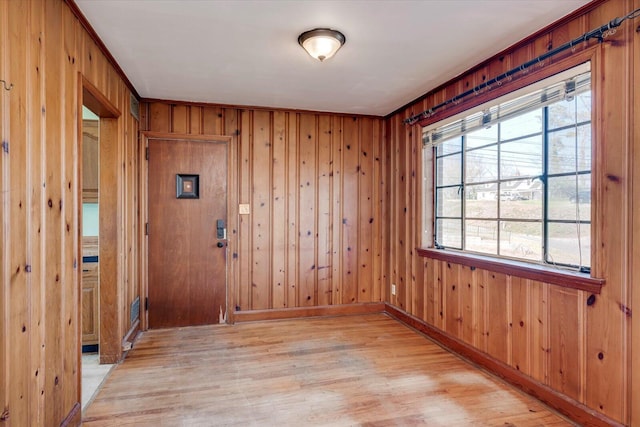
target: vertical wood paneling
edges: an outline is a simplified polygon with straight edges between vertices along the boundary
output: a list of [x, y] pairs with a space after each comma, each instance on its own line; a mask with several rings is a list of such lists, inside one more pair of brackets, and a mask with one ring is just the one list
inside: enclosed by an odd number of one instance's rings
[[271, 224], [271, 202], [270, 198], [272, 162], [271, 157], [271, 118], [269, 112], [261, 111], [253, 113], [252, 166], [253, 164], [251, 203], [253, 207], [253, 216], [261, 219], [252, 223], [251, 240], [252, 244], [251, 253], [251, 294], [252, 307], [259, 309], [266, 309], [270, 307], [272, 289], [271, 276], [271, 265], [272, 261], [270, 228]]
[[183, 104], [171, 105], [171, 130], [173, 133], [184, 134], [188, 133], [189, 128], [190, 106], [189, 106]]
[[[483, 270], [476, 270], [476, 276], [478, 285], [477, 294], [477, 301], [478, 305], [476, 310], [478, 318], [479, 333], [477, 337], [477, 347], [487, 353], [488, 338], [487, 311], [488, 302], [487, 298], [488, 278], [490, 272]], [[440, 284], [438, 285], [441, 287], [444, 285]]]
[[401, 307], [406, 308], [411, 307], [409, 283], [407, 279], [407, 268], [410, 264], [408, 253], [408, 249], [411, 242], [407, 241], [407, 237], [410, 236], [409, 212], [408, 208], [409, 204], [409, 180], [412, 160], [410, 152], [411, 142], [409, 136], [411, 131], [403, 125], [399, 123], [399, 132], [405, 135], [402, 145], [399, 147], [397, 180], [399, 187], [397, 193], [397, 205], [398, 213], [396, 218], [398, 234], [396, 241], [397, 247], [396, 255], [397, 259], [396, 279], [397, 291], [397, 297]]
[[[2, 214], [2, 258], [0, 262], [1, 297], [0, 358], [0, 417], [14, 425], [57, 425], [69, 414], [80, 399], [79, 364], [79, 243], [78, 120], [80, 116], [78, 73], [82, 74], [123, 112], [128, 112], [129, 91], [68, 7], [58, 0], [36, 2], [0, 2], [0, 77], [13, 85], [11, 92], [2, 90], [0, 101], [0, 136], [9, 145], [2, 152]], [[120, 258], [117, 281], [119, 304], [128, 305], [138, 286], [136, 264], [132, 261], [137, 243], [133, 223], [137, 211], [135, 179], [127, 179], [127, 188], [119, 187], [121, 197], [128, 202], [128, 216], [119, 223]], [[112, 144], [131, 157], [136, 144], [137, 124], [128, 117], [117, 125]], [[134, 169], [135, 158], [132, 163], [120, 162], [116, 173], [128, 174]], [[117, 318], [115, 329], [126, 319]]]
[[373, 255], [372, 262], [372, 272], [373, 276], [372, 293], [372, 301], [384, 301], [385, 297], [383, 276], [384, 272], [383, 259], [382, 234], [384, 219], [383, 221], [384, 191], [383, 187], [384, 179], [381, 170], [383, 151], [380, 142], [384, 131], [379, 120], [373, 123], [373, 137], [372, 156], [374, 161], [372, 174], [373, 186], [373, 228], [372, 233], [374, 237], [372, 251]]
[[418, 162], [414, 161], [422, 151], [422, 141], [421, 132], [416, 129], [410, 129], [409, 134], [410, 148], [409, 146], [410, 166], [409, 174], [407, 175], [408, 185], [407, 212], [407, 220], [408, 226], [406, 238], [407, 242], [406, 256], [408, 260], [406, 274], [408, 286], [407, 305], [411, 304], [413, 311], [420, 310], [423, 305], [422, 290], [417, 289], [416, 276], [416, 263], [411, 262], [415, 252], [421, 241], [418, 235], [417, 230], [422, 228], [414, 218], [420, 204], [420, 198], [413, 196], [419, 193], [421, 177], [418, 177], [417, 172], [420, 168]]
[[534, 48], [533, 43], [528, 43], [518, 48], [514, 51], [510, 53], [509, 58], [509, 67], [511, 68], [515, 67], [519, 64], [524, 63], [534, 58]]
[[442, 269], [443, 281], [446, 285], [443, 292], [443, 313], [445, 321], [445, 330], [450, 334], [457, 338], [461, 338], [461, 325], [460, 290], [460, 274], [461, 266], [457, 264], [445, 263]]
[[436, 267], [434, 270], [435, 277], [434, 278], [434, 293], [433, 291], [435, 314], [435, 325], [445, 331], [445, 316], [444, 318], [445, 307], [444, 286], [445, 282], [444, 277], [445, 273], [446, 263], [440, 262], [436, 262]]
[[158, 132], [169, 132], [171, 123], [170, 119], [170, 115], [171, 107], [169, 104], [158, 103], [154, 103], [149, 105], [149, 128], [154, 130]]
[[[235, 304], [237, 309], [250, 309], [251, 305], [252, 280], [251, 271], [251, 227], [253, 214], [248, 215], [241, 215], [238, 233], [239, 247], [237, 251], [239, 259], [239, 280], [236, 293], [238, 293]], [[239, 168], [239, 204], [250, 204], [250, 209], [253, 213], [255, 206], [251, 205], [251, 189], [252, 177], [251, 173], [252, 167], [251, 143], [252, 139], [252, 125], [250, 113], [244, 110], [240, 112], [240, 141], [238, 150], [240, 163]], [[156, 130], [152, 128], [149, 130]]]
[[343, 152], [342, 189], [343, 193], [342, 202], [342, 246], [343, 266], [342, 285], [343, 290], [342, 297], [342, 303], [352, 303], [358, 301], [358, 282], [357, 278], [358, 268], [358, 204], [360, 167], [359, 162], [359, 133], [358, 124], [355, 117], [351, 118], [345, 117], [343, 123]]
[[[45, 310], [46, 364], [45, 397], [49, 404], [45, 406], [45, 420], [62, 420], [65, 416], [65, 409], [70, 410], [63, 402], [62, 389], [67, 380], [63, 372], [63, 360], [64, 342], [62, 314], [62, 271], [64, 267], [62, 263], [62, 226], [61, 211], [62, 193], [61, 158], [63, 147], [61, 133], [62, 117], [60, 101], [63, 95], [59, 82], [55, 83], [46, 80], [45, 126], [47, 133], [45, 176], [45, 194], [46, 206], [44, 229], [47, 243], [46, 254], [47, 261], [46, 272], [47, 305]], [[45, 56], [45, 73], [60, 73], [62, 65], [60, 51], [62, 44], [61, 13], [62, 6], [60, 2], [50, 1], [45, 4], [45, 50], [52, 53]]]
[[[97, 59], [96, 55], [98, 54], [99, 50], [92, 39], [88, 37], [83, 37], [83, 44], [82, 42], [83, 49], [78, 56], [82, 56], [82, 63], [83, 75], [89, 80], [104, 87], [105, 82], [102, 75], [99, 76], [97, 64], [96, 66]], [[48, 73], [50, 71], [44, 70]], [[99, 80], [103, 80], [100, 83]]]
[[531, 350], [529, 346], [531, 341], [530, 337], [529, 310], [529, 302], [531, 299], [529, 292], [531, 288], [527, 280], [516, 277], [511, 277], [511, 319], [509, 323], [512, 338], [511, 343], [511, 352], [512, 356], [511, 363], [512, 367], [530, 376], [530, 360]]
[[[203, 107], [202, 119], [203, 133], [210, 135], [220, 135], [224, 134], [223, 129], [223, 118], [227, 117], [223, 115], [221, 108], [207, 107]], [[159, 103], [154, 103], [150, 105], [166, 105]], [[154, 129], [153, 125], [149, 129]]]
[[203, 108], [198, 106], [191, 106], [190, 111], [189, 130], [188, 134], [196, 134], [194, 135], [202, 134], [202, 114]]
[[[9, 208], [9, 200], [7, 196], [10, 184], [10, 157], [3, 149], [0, 153], [0, 223], [2, 227], [0, 231], [2, 238], [0, 242], [0, 280], [2, 284], [0, 291], [0, 315], [3, 321], [0, 325], [0, 416], [7, 417], [6, 412], [9, 408], [10, 398], [10, 384], [8, 372], [10, 360], [8, 352], [9, 342], [9, 328], [10, 322], [6, 321], [11, 313], [8, 288], [6, 285], [9, 281], [8, 247], [10, 247], [8, 227], [4, 226], [10, 221]], [[7, 91], [0, 91], [0, 143], [8, 142], [9, 97]], [[8, 42], [8, 2], [0, 2], [0, 46], [6, 46]], [[0, 49], [0, 73], [5, 77], [8, 72], [7, 49]]]
[[580, 386], [581, 370], [583, 361], [580, 357], [581, 342], [585, 337], [580, 335], [581, 331], [579, 317], [578, 298], [577, 291], [560, 289], [551, 286], [550, 295], [550, 321], [553, 326], [554, 332], [550, 338], [550, 349], [549, 372], [550, 384], [553, 388], [575, 399], [580, 401], [581, 390]]
[[[8, 272], [10, 276], [8, 291], [10, 318], [8, 338], [11, 344], [9, 348], [9, 360], [19, 360], [26, 356], [28, 361], [29, 355], [24, 355], [24, 349], [29, 348], [31, 330], [32, 326], [29, 321], [29, 306], [20, 302], [29, 300], [28, 260], [29, 250], [28, 245], [20, 245], [20, 242], [28, 241], [28, 216], [29, 208], [28, 201], [25, 197], [29, 174], [23, 172], [32, 168], [28, 158], [26, 127], [21, 124], [26, 120], [26, 109], [27, 91], [25, 71], [27, 60], [27, 40], [28, 4], [20, 2], [9, 2], [8, 41], [9, 50], [8, 75], [14, 86], [9, 98], [9, 108], [11, 112], [8, 130], [9, 151], [11, 155], [9, 162], [9, 174], [11, 181], [9, 189], [9, 204], [8, 215], [14, 219], [9, 230]], [[13, 408], [11, 416], [20, 419], [28, 419], [29, 400], [35, 398], [30, 389], [30, 373], [26, 368], [15, 372], [9, 372], [9, 408]]]
[[530, 352], [530, 376], [542, 383], [548, 385], [549, 383], [548, 369], [549, 353], [549, 342], [548, 342], [550, 322], [549, 323], [548, 301], [549, 285], [533, 281], [529, 281], [529, 316], [530, 338], [529, 344]]
[[[227, 183], [228, 193], [227, 202], [229, 206], [237, 206], [240, 197], [239, 181], [240, 157], [239, 159], [240, 134], [239, 111], [235, 109], [230, 109], [227, 114], [223, 114], [221, 109], [216, 118], [221, 127], [218, 135], [227, 135], [231, 138], [228, 146], [230, 151], [230, 164], [228, 170], [229, 178]], [[237, 237], [239, 234], [240, 220], [239, 216], [227, 216], [227, 222], [228, 236], [230, 236], [227, 242], [228, 248], [227, 252], [228, 266], [228, 276], [230, 284], [227, 289], [227, 317], [228, 321], [233, 322], [233, 314], [237, 298], [237, 284], [239, 280], [238, 247]], [[206, 129], [203, 121], [203, 129]]]
[[[599, 234], [594, 246], [599, 249], [597, 255], [593, 257], [593, 272], [601, 277], [606, 277], [608, 286], [604, 287], [597, 303], [586, 309], [586, 356], [585, 364], [587, 387], [581, 392], [586, 394], [586, 404], [616, 419], [627, 419], [629, 410], [627, 399], [628, 381], [627, 360], [628, 356], [627, 330], [630, 326], [631, 317], [625, 309], [630, 306], [629, 294], [631, 290], [627, 265], [637, 263], [628, 255], [628, 222], [631, 211], [629, 192], [630, 151], [635, 142], [628, 137], [628, 129], [639, 113], [633, 118], [629, 115], [632, 110], [630, 92], [634, 85], [630, 78], [631, 74], [620, 69], [627, 70], [630, 64], [631, 44], [622, 45], [602, 44], [602, 72], [605, 78], [597, 82], [602, 86], [595, 92], [605, 94], [600, 101], [598, 132], [595, 137], [596, 185], [600, 202], [596, 203], [595, 224]], [[607, 2], [607, 3], [590, 14], [588, 21], [589, 28], [610, 16], [619, 16], [627, 14], [632, 5], [630, 1]], [[632, 24], [620, 29], [622, 39], [639, 41]], [[635, 86], [636, 97], [640, 92], [636, 81]], [[580, 307], [586, 307], [583, 299]], [[613, 141], [618, 142], [614, 148]]]
[[509, 307], [508, 283], [507, 276], [503, 274], [488, 272], [485, 287], [487, 303], [485, 307], [486, 325], [487, 352], [505, 363], [509, 364], [510, 336], [509, 320], [510, 316]]
[[316, 264], [317, 276], [317, 306], [329, 305], [333, 303], [332, 290], [331, 252], [332, 248], [332, 206], [331, 202], [332, 186], [332, 152], [331, 148], [332, 134], [332, 118], [328, 115], [319, 115], [318, 120], [318, 148], [317, 153], [318, 157], [317, 200], [317, 260]]
[[298, 273], [299, 269], [298, 256], [298, 190], [299, 186], [298, 163], [298, 145], [299, 125], [297, 115], [293, 113], [288, 113], [288, 138], [287, 193], [288, 202], [287, 223], [287, 249], [286, 253], [287, 263], [287, 286], [285, 294], [287, 298], [287, 307], [298, 307]]
[[[630, 425], [640, 425], [640, 372], [637, 361], [640, 357], [640, 316], [636, 315], [632, 320], [630, 331], [632, 346], [627, 366], [630, 371], [631, 397], [629, 404], [631, 409], [630, 420]], [[630, 258], [636, 260], [640, 259], [640, 215], [636, 214], [640, 211], [640, 185], [632, 185], [629, 194], [632, 203], [631, 210], [636, 215], [631, 215], [631, 224], [632, 246]], [[640, 44], [636, 42], [629, 58], [633, 68], [633, 82], [636, 86], [640, 80]], [[632, 182], [636, 183], [640, 176], [640, 150], [637, 144], [632, 144], [631, 149], [633, 167], [631, 173]], [[640, 137], [640, 120], [631, 120], [632, 124], [630, 136], [630, 141], [637, 141]], [[631, 290], [631, 307], [637, 310], [640, 306], [640, 293], [636, 284]], [[636, 263], [634, 262], [629, 264], [630, 272], [629, 283], [638, 283], [640, 279]], [[640, 97], [635, 91], [633, 98], [633, 106], [631, 111], [637, 115], [640, 110]], [[633, 10], [640, 8], [640, 0], [633, 0]]]
[[44, 321], [45, 322], [46, 289], [40, 284], [45, 283], [45, 269], [46, 257], [43, 256], [45, 244], [42, 232], [45, 212], [44, 201], [43, 174], [45, 143], [42, 108], [44, 104], [43, 94], [44, 82], [44, 52], [41, 37], [44, 26], [44, 10], [38, 3], [30, 2], [30, 20], [28, 78], [32, 85], [28, 95], [27, 122], [31, 124], [27, 139], [29, 156], [31, 163], [31, 181], [29, 191], [31, 198], [31, 205], [29, 222], [31, 226], [29, 239], [30, 251], [29, 263], [32, 267], [30, 290], [31, 312], [31, 340], [29, 353], [31, 361], [29, 372], [32, 382], [29, 412], [33, 425], [43, 425], [46, 399], [44, 395], [45, 385], [45, 370], [46, 362]]
[[[382, 212], [381, 202], [383, 198], [382, 179], [382, 120], [374, 118], [258, 109], [250, 110], [155, 102], [144, 106], [143, 110], [149, 111], [149, 131], [160, 131], [167, 129], [193, 129], [195, 116], [201, 123], [198, 128], [208, 132], [221, 132], [239, 140], [233, 156], [238, 162], [232, 182], [237, 182], [238, 203], [248, 203], [252, 207], [250, 215], [238, 215], [239, 224], [231, 230], [229, 244], [231, 258], [229, 264], [229, 287], [233, 304], [238, 311], [373, 302], [383, 299], [382, 232], [383, 220], [375, 217]], [[239, 116], [240, 132], [237, 136], [238, 125], [229, 125], [229, 117]]]
[[272, 184], [273, 192], [271, 197], [272, 211], [272, 229], [271, 242], [272, 264], [272, 308], [282, 308], [287, 306], [286, 293], [287, 284], [286, 279], [287, 270], [285, 257], [278, 255], [286, 252], [287, 242], [286, 238], [287, 224], [286, 216], [287, 212], [287, 141], [287, 114], [281, 111], [277, 111], [273, 113], [272, 164]]
[[[410, 244], [421, 244], [404, 240], [411, 227], [430, 229], [431, 178], [423, 183], [428, 202], [420, 210], [418, 202], [423, 192], [408, 192], [404, 179], [423, 162], [419, 154], [407, 159], [413, 138], [401, 121], [411, 114], [420, 112], [461, 92], [461, 88], [476, 85], [607, 22], [640, 6], [640, 0], [603, 1], [575, 18], [517, 46], [463, 74], [446, 87], [442, 87], [385, 121], [388, 154], [384, 159], [383, 175], [389, 179], [382, 186], [389, 208], [385, 215], [390, 227], [383, 228], [382, 243], [389, 241], [386, 285], [409, 278], [403, 274], [417, 271], [424, 265], [424, 277], [417, 274], [414, 286], [407, 289], [414, 295], [389, 296], [389, 301], [452, 335], [457, 336], [456, 319], [461, 313], [463, 340], [554, 389], [617, 421], [628, 424], [633, 418], [634, 405], [640, 401], [631, 379], [637, 378], [632, 347], [639, 348], [638, 335], [632, 327], [633, 292], [634, 248], [636, 238], [630, 238], [638, 214], [634, 201], [638, 179], [636, 147], [637, 120], [633, 119], [638, 96], [638, 40], [634, 24], [624, 24], [601, 44], [592, 43], [594, 53], [592, 65], [595, 98], [593, 166], [594, 198], [592, 220], [592, 276], [606, 279], [606, 284], [592, 306], [586, 306], [587, 295], [543, 283], [495, 274], [489, 271], [475, 271], [476, 295], [463, 288], [467, 273], [451, 274], [446, 263], [410, 255]], [[479, 329], [476, 334], [467, 322], [469, 316], [475, 316]], [[461, 285], [459, 299], [453, 293], [452, 284]], [[426, 302], [424, 312], [418, 300], [423, 293]], [[412, 212], [405, 218], [404, 210], [407, 205]], [[431, 169], [430, 160], [422, 165]]]
[[414, 305], [413, 270], [413, 264], [411, 260], [415, 247], [414, 236], [415, 221], [413, 219], [414, 195], [414, 189], [415, 158], [413, 150], [415, 145], [414, 129], [404, 126], [404, 130], [407, 134], [407, 144], [403, 152], [406, 157], [404, 159], [406, 167], [403, 171], [402, 178], [404, 185], [404, 190], [402, 194], [402, 199], [403, 209], [401, 218], [403, 222], [402, 226], [403, 230], [401, 237], [402, 250], [401, 254], [402, 258], [406, 261], [403, 268], [400, 272], [400, 281], [404, 292], [403, 299], [406, 307], [411, 307]]
[[373, 119], [363, 118], [360, 122], [359, 144], [358, 183], [358, 208], [359, 216], [357, 220], [359, 225], [358, 234], [359, 238], [358, 245], [358, 273], [357, 277], [358, 289], [358, 300], [364, 302], [372, 301], [373, 273], [372, 275], [373, 259], [374, 224], [375, 220], [373, 213], [374, 183], [372, 179], [374, 174], [373, 148], [374, 144], [373, 135]]
[[[410, 294], [409, 296], [413, 312], [419, 317], [424, 317], [424, 288], [418, 285], [422, 283], [419, 281], [420, 263], [408, 262], [409, 271], [408, 272], [410, 287]], [[412, 217], [421, 211], [421, 198], [412, 195], [422, 194], [422, 177], [419, 173], [421, 169], [420, 163], [415, 161], [411, 161], [411, 169], [409, 177], [409, 203], [407, 213]], [[410, 225], [409, 234], [407, 238], [409, 242], [408, 249], [408, 256], [410, 260], [412, 259], [416, 248], [421, 245], [421, 234], [422, 227], [416, 219], [413, 218], [408, 221]], [[412, 159], [419, 158], [422, 153], [422, 141], [421, 132], [416, 129], [412, 129], [409, 135], [411, 143], [410, 154]]]
[[[396, 219], [399, 210], [397, 201], [398, 185], [398, 160], [402, 139], [399, 132], [401, 120], [401, 117], [395, 117], [389, 121], [389, 139], [398, 143], [385, 145], [386, 153], [385, 159], [387, 175], [387, 183], [385, 194], [388, 205], [387, 218], [387, 232], [383, 237], [386, 241], [386, 251], [388, 259], [388, 272], [387, 276], [389, 301], [393, 304], [399, 306], [402, 302], [398, 299], [397, 292], [397, 271], [398, 267], [397, 262], [398, 257], [397, 252], [399, 246], [396, 241], [398, 234], [398, 223]], [[397, 293], [393, 295], [392, 288], [395, 284]]]
[[62, 117], [62, 141], [63, 146], [61, 162], [58, 166], [62, 171], [62, 184], [61, 215], [63, 239], [62, 244], [63, 263], [62, 278], [63, 283], [75, 284], [62, 293], [63, 309], [60, 320], [62, 324], [63, 370], [65, 378], [62, 385], [63, 395], [63, 408], [72, 408], [77, 401], [80, 368], [77, 364], [79, 349], [77, 342], [80, 325], [78, 313], [80, 297], [79, 274], [82, 261], [78, 259], [79, 245], [78, 232], [79, 228], [78, 215], [79, 208], [78, 191], [78, 124], [80, 107], [74, 102], [65, 102], [66, 99], [78, 100], [77, 76], [73, 57], [77, 50], [74, 24], [76, 18], [69, 13], [67, 8], [63, 6], [61, 11], [63, 32], [62, 57], [63, 95], [60, 100]]
[[383, 128], [383, 141], [385, 141], [380, 148], [380, 163], [382, 167], [380, 172], [381, 194], [381, 223], [380, 227], [381, 233], [380, 241], [381, 255], [380, 259], [381, 269], [381, 295], [383, 300], [391, 303], [395, 302], [389, 291], [389, 286], [391, 279], [391, 271], [392, 265], [391, 258], [391, 244], [390, 239], [392, 238], [391, 225], [391, 218], [394, 210], [391, 199], [392, 184], [391, 179], [392, 170], [391, 165], [391, 146], [390, 141], [396, 141], [391, 137], [392, 125], [399, 118], [395, 117], [385, 121]]
[[439, 283], [439, 278], [436, 270], [439, 264], [436, 260], [426, 259], [424, 260], [425, 270], [423, 285], [426, 291], [426, 301], [427, 307], [424, 319], [427, 322], [432, 325], [436, 325], [436, 319], [439, 318], [438, 311], [438, 293], [436, 289], [436, 284]]
[[547, 41], [552, 47], [556, 47], [568, 42], [573, 39], [577, 38], [586, 31], [590, 29], [585, 27], [585, 21], [584, 17], [573, 20], [566, 25], [552, 31], [548, 40]]
[[316, 269], [316, 242], [317, 234], [316, 225], [317, 157], [317, 145], [318, 141], [316, 116], [309, 114], [299, 114], [299, 155], [298, 172], [299, 176], [298, 209], [298, 233], [299, 267], [298, 276], [299, 306], [316, 306], [317, 296]]
[[343, 201], [342, 197], [343, 193], [343, 126], [343, 117], [333, 116], [332, 121], [331, 155], [332, 161], [331, 186], [332, 223], [331, 226], [332, 250], [331, 265], [332, 291], [332, 301], [335, 305], [344, 303], [343, 294], [343, 263], [344, 257], [342, 244], [343, 232], [343, 226], [342, 222], [343, 214]]
[[461, 339], [470, 344], [475, 346], [477, 339], [477, 335], [479, 332], [477, 321], [476, 281], [475, 276], [475, 269], [465, 266], [460, 266], [459, 286], [460, 302], [460, 313], [462, 330]]

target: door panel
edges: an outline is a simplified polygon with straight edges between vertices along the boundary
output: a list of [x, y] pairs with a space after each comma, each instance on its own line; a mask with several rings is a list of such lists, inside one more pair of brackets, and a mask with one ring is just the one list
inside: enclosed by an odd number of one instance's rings
[[[226, 240], [217, 238], [217, 226], [220, 219], [226, 224], [227, 198], [227, 145], [223, 143], [201, 141], [149, 140], [148, 188], [149, 226], [149, 282], [148, 287], [149, 309], [149, 327], [160, 328], [218, 323], [220, 310], [226, 314]], [[177, 198], [177, 174], [198, 176], [199, 198]], [[183, 190], [195, 190], [189, 185], [182, 185]]]

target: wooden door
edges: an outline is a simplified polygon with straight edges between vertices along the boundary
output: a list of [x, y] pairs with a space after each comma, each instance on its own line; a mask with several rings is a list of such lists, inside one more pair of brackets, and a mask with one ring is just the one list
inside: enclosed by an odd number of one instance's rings
[[223, 221], [226, 228], [227, 196], [227, 147], [225, 143], [190, 140], [149, 140], [148, 187], [148, 204], [149, 212], [148, 315], [150, 328], [159, 328], [218, 323], [220, 310], [226, 314], [226, 236], [217, 236], [218, 221]]

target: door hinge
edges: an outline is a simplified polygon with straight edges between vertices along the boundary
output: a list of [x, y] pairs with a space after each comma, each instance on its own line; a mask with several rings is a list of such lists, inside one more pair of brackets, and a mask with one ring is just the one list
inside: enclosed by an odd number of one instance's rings
[[149, 147], [146, 147], [145, 150], [145, 159], [148, 160], [149, 160]]
[[145, 223], [145, 235], [147, 235], [148, 237], [149, 233], [149, 223], [147, 223], [149, 222]]
[[148, 311], [148, 297], [145, 297], [145, 301], [144, 306], [145, 311]]
[[9, 153], [9, 143], [5, 141], [3, 141], [2, 144], [2, 148], [3, 152], [8, 153]]

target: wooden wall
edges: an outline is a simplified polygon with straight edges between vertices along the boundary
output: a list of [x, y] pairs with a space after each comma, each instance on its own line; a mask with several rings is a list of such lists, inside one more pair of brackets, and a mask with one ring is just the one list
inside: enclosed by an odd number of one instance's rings
[[117, 330], [126, 331], [129, 326], [128, 304], [137, 293], [137, 248], [135, 226], [137, 220], [136, 165], [137, 123], [129, 114], [129, 90], [68, 7], [60, 0], [24, 1], [0, 0], [0, 78], [14, 85], [11, 91], [0, 90], [0, 136], [5, 147], [0, 153], [1, 222], [0, 266], [0, 425], [30, 426], [58, 425], [70, 414], [77, 422], [80, 398], [79, 377], [79, 267], [79, 209], [80, 205], [78, 127], [81, 117], [79, 72], [121, 111], [113, 144], [118, 153], [117, 184], [124, 191], [113, 203], [118, 207], [115, 228], [119, 230], [118, 277], [118, 294], [114, 302], [121, 314]]
[[[235, 307], [240, 311], [387, 301], [616, 421], [640, 425], [640, 374], [631, 368], [640, 348], [640, 327], [632, 328], [632, 310], [640, 301], [639, 292], [632, 293], [639, 250], [637, 202], [640, 155], [633, 145], [638, 133], [639, 46], [636, 23], [627, 22], [598, 49], [598, 68], [603, 77], [597, 105], [599, 128], [595, 171], [599, 184], [595, 205], [595, 244], [599, 249], [593, 272], [608, 281], [592, 306], [586, 306], [587, 293], [516, 277], [419, 257], [415, 251], [422, 241], [422, 191], [432, 183], [422, 182], [420, 128], [404, 126], [403, 119], [526, 60], [640, 6], [640, 0], [608, 0], [587, 13], [549, 31], [482, 65], [385, 121], [369, 117], [158, 102], [143, 105], [142, 129], [173, 133], [229, 135], [236, 155], [237, 202], [251, 204], [251, 215], [237, 217], [231, 235], [231, 290]], [[0, 425], [55, 425], [79, 407], [79, 243], [78, 122], [80, 115], [78, 73], [82, 74], [120, 110], [114, 148], [120, 167], [114, 184], [120, 191], [114, 220], [117, 278], [116, 306], [118, 339], [130, 328], [129, 305], [139, 294], [139, 270], [138, 189], [137, 123], [129, 114], [129, 89], [68, 7], [60, 0], [0, 1], [0, 78], [14, 84], [11, 92], [0, 88], [0, 137], [4, 146], [0, 152], [0, 233]], [[389, 284], [397, 284], [397, 296], [389, 295]]]
[[[636, 32], [637, 20], [626, 22], [602, 44], [592, 48], [594, 75], [596, 123], [594, 173], [595, 189], [593, 227], [593, 276], [606, 279], [606, 283], [592, 306], [587, 305], [589, 293], [480, 269], [473, 269], [451, 262], [419, 257], [414, 250], [422, 245], [422, 214], [429, 218], [432, 207], [431, 178], [422, 182], [421, 130], [419, 126], [405, 126], [403, 120], [526, 61], [629, 12], [640, 6], [639, 0], [613, 0], [595, 3], [583, 14], [548, 30], [487, 61], [386, 120], [388, 152], [384, 157], [384, 212], [390, 223], [384, 230], [390, 258], [390, 278], [384, 284], [397, 283], [398, 293], [389, 300], [395, 306], [561, 393], [614, 420], [626, 424], [640, 424], [640, 393], [632, 378], [638, 379], [639, 332], [634, 328], [636, 354], [632, 352], [632, 290], [637, 277], [639, 239], [632, 239], [631, 229], [637, 230], [639, 211], [632, 195], [638, 196], [640, 157], [636, 148], [639, 89], [638, 64], [640, 41]], [[421, 199], [424, 190], [427, 195], [424, 205]], [[639, 300], [635, 291], [635, 309]]]
[[[238, 312], [244, 311], [376, 302], [385, 300], [382, 292], [381, 213], [381, 179], [382, 119], [331, 114], [259, 109], [245, 109], [156, 101], [143, 104], [142, 112], [146, 130], [174, 134], [230, 135], [236, 183], [229, 185], [239, 193], [229, 198], [250, 206], [251, 214], [229, 218], [230, 278], [231, 305]], [[235, 206], [230, 212], [238, 212]]]

